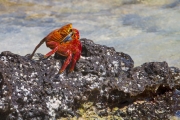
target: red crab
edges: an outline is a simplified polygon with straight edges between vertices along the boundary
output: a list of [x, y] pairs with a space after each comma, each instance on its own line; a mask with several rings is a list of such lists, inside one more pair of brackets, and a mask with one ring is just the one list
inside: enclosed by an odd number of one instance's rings
[[[82, 48], [81, 43], [79, 39], [80, 35], [79, 36], [79, 31], [76, 29], [72, 28], [72, 24], [68, 24], [59, 29], [53, 31], [47, 36], [42, 40], [41, 41], [36, 47], [32, 54], [31, 55], [30, 57], [31, 59], [37, 49], [38, 48], [39, 48], [42, 43], [46, 41], [46, 46], [53, 50], [51, 51], [44, 56], [44, 58], [46, 58], [50, 56], [55, 53], [58, 53], [59, 55], [66, 56], [67, 58], [61, 68], [59, 72], [62, 73], [66, 68], [69, 64], [71, 61], [70, 72], [72, 72], [73, 71], [76, 63], [79, 59], [81, 54]], [[68, 41], [64, 41], [70, 36], [71, 39], [68, 39]], [[58, 33], [59, 31], [59, 34], [55, 34]], [[64, 33], [61, 33], [62, 32]]]

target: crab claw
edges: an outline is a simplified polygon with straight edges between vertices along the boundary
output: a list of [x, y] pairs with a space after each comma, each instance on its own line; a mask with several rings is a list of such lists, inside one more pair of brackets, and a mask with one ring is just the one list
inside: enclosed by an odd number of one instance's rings
[[66, 37], [63, 42], [71, 41], [71, 40], [75, 39], [79, 39], [79, 31], [77, 29], [73, 28], [72, 30], [73, 31], [69, 33]]
[[72, 30], [72, 34], [71, 38], [74, 39], [79, 39], [80, 35], [79, 36], [79, 31], [77, 29], [73, 28]]

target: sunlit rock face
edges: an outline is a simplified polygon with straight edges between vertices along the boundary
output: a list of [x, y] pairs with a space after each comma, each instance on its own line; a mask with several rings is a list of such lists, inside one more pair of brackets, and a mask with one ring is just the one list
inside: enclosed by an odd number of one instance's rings
[[77, 117], [75, 118], [100, 117], [107, 118], [113, 116], [116, 118], [131, 119], [136, 119], [140, 118], [145, 119], [169, 119], [172, 115], [179, 116], [180, 107], [178, 103], [180, 102], [180, 69], [173, 67], [169, 67], [167, 62], [155, 62], [145, 63], [138, 67], [134, 67], [134, 62], [130, 56], [122, 52], [116, 52], [114, 48], [96, 44], [91, 40], [85, 39], [81, 39], [83, 50], [80, 60], [77, 62], [75, 70], [72, 74], [68, 72], [69, 66], [64, 73], [59, 74], [59, 70], [66, 58], [58, 55], [44, 59], [42, 54], [36, 54], [32, 60], [29, 59], [29, 54], [25, 56], [21, 56], [7, 51], [0, 53], [0, 118], [13, 120], [14, 119], [30, 119], [39, 120], [60, 119], [64, 117], [70, 118]]

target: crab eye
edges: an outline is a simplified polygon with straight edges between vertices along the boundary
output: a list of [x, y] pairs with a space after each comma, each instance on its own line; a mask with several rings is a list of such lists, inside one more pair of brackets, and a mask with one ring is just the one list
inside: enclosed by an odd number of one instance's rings
[[68, 32], [72, 32], [72, 28], [71, 30], [70, 28]]

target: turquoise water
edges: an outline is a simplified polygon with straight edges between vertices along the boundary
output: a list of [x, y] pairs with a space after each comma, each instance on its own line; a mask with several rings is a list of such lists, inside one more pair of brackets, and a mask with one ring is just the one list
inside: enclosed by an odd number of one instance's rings
[[[58, 28], [67, 23], [73, 23], [74, 28], [79, 29], [82, 38], [92, 39], [96, 43], [114, 47], [116, 51], [120, 51], [129, 54], [133, 59], [135, 63], [135, 66], [143, 64], [144, 62], [161, 61], [167, 61], [170, 66], [180, 67], [180, 48], [179, 50], [180, 42], [180, 0], [110, 0], [93, 0], [89, 1], [79, 0], [52, 0], [50, 1], [46, 0], [42, 2], [41, 0], [0, 0], [0, 51], [11, 51], [18, 54], [23, 55], [31, 53], [40, 40], [48, 34], [51, 30]], [[47, 53], [50, 49], [43, 45], [37, 52], [43, 53], [43, 54]]]

